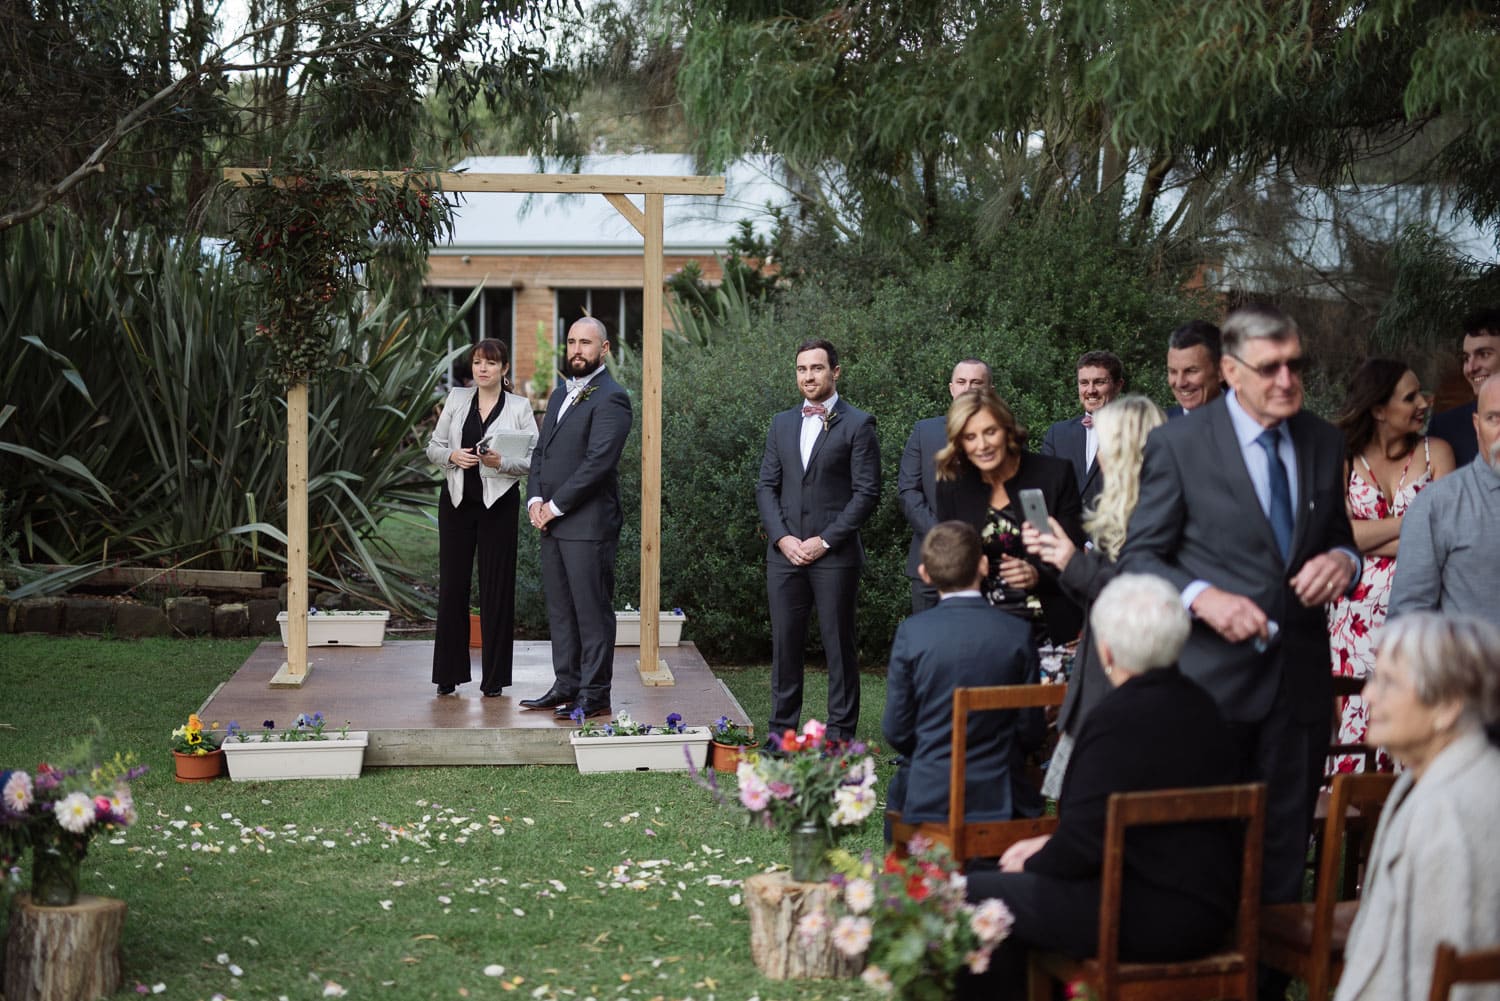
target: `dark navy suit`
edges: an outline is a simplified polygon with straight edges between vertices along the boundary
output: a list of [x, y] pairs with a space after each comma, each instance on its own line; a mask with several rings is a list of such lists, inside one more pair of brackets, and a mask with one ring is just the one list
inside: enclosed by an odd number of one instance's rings
[[1086, 440], [1087, 430], [1083, 425], [1083, 415], [1054, 423], [1048, 428], [1039, 451], [1041, 455], [1066, 459], [1072, 464], [1080, 498], [1085, 508], [1089, 505], [1102, 489], [1103, 477], [1096, 462], [1090, 466], [1086, 460]]
[[919, 612], [936, 604], [938, 597], [936, 589], [922, 582], [917, 571], [921, 561], [921, 545], [926, 534], [938, 521], [936, 513], [937, 493], [935, 474], [935, 455], [947, 444], [945, 415], [918, 421], [905, 446], [899, 466], [898, 493], [902, 511], [913, 531], [908, 556], [906, 572], [911, 581], [912, 605], [913, 612]]
[[1428, 433], [1449, 443], [1453, 450], [1457, 468], [1471, 463], [1478, 454], [1478, 444], [1472, 418], [1477, 411], [1477, 400], [1465, 405], [1449, 409], [1432, 417], [1429, 426]]

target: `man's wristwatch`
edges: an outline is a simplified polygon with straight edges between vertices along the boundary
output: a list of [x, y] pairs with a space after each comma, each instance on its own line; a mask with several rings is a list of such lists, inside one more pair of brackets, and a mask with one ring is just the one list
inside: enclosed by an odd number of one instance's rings
[[820, 541], [825, 551], [826, 550], [831, 550], [831, 545], [827, 540], [820, 537]]

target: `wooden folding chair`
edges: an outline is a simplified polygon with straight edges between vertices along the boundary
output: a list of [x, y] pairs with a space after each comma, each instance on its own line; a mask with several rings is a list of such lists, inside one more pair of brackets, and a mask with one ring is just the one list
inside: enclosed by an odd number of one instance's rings
[[971, 713], [985, 711], [1039, 709], [1062, 704], [1068, 688], [1064, 683], [1006, 686], [962, 687], [954, 689], [949, 788], [949, 814], [946, 822], [905, 823], [897, 811], [888, 811], [887, 818], [891, 823], [893, 850], [899, 858], [905, 856], [907, 843], [918, 834], [947, 847], [952, 857], [961, 863], [970, 859], [997, 857], [1017, 841], [1056, 830], [1057, 817], [1022, 818], [999, 821], [965, 821], [967, 737], [968, 720]]
[[1500, 982], [1500, 946], [1462, 953], [1446, 942], [1442, 942], [1436, 949], [1433, 979], [1428, 1001], [1449, 1001], [1451, 989], [1460, 983]]
[[[1250, 1001], [1255, 997], [1256, 955], [1265, 817], [1265, 786], [1256, 784], [1112, 794], [1107, 807], [1101, 889], [1098, 956], [1080, 961], [1063, 955], [1033, 951], [1029, 959], [1028, 984], [1030, 1001], [1049, 1001], [1054, 984], [1085, 983], [1097, 1001]], [[1202, 958], [1177, 962], [1123, 963], [1118, 959], [1126, 830], [1136, 826], [1237, 820], [1245, 824], [1239, 900], [1232, 940], [1224, 950]]]
[[1313, 902], [1265, 905], [1260, 920], [1260, 953], [1262, 962], [1307, 983], [1307, 1001], [1325, 1001], [1342, 970], [1344, 950], [1357, 907], [1364, 863], [1368, 858], [1380, 812], [1397, 777], [1391, 773], [1346, 773], [1335, 776], [1321, 838]]

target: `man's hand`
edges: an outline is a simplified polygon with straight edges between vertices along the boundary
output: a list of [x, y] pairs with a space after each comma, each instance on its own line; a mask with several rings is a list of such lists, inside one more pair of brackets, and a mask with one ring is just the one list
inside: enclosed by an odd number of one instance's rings
[[1048, 833], [1021, 840], [1011, 845], [1002, 855], [999, 862], [999, 867], [1002, 872], [1014, 873], [1022, 872], [1026, 861], [1043, 847], [1051, 837]]
[[533, 527], [539, 530], [545, 530], [546, 526], [556, 517], [553, 513], [550, 505], [545, 501], [538, 501], [529, 506], [528, 511], [529, 519]]
[[799, 549], [804, 565], [810, 564], [821, 558], [829, 551], [820, 535], [801, 541]]
[[1354, 573], [1354, 566], [1346, 553], [1330, 551], [1309, 559], [1290, 582], [1297, 597], [1305, 607], [1321, 606], [1334, 600], [1348, 589]]
[[1191, 612], [1229, 642], [1239, 643], [1258, 636], [1269, 643], [1269, 631], [1267, 615], [1252, 601], [1245, 596], [1234, 594], [1210, 585], [1198, 595], [1191, 606]]
[[807, 561], [801, 555], [802, 540], [790, 535], [786, 535], [777, 540], [776, 547], [789, 562], [795, 566], [805, 565]]

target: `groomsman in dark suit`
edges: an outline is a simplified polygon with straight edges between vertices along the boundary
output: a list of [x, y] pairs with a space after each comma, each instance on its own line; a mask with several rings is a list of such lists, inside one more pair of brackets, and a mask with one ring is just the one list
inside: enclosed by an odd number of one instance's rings
[[1083, 413], [1079, 416], [1052, 424], [1045, 433], [1040, 454], [1068, 459], [1072, 464], [1082, 501], [1086, 507], [1102, 489], [1103, 480], [1095, 460], [1098, 446], [1097, 437], [1093, 429], [1093, 415], [1122, 392], [1125, 384], [1123, 365], [1119, 357], [1108, 351], [1088, 351], [1080, 357], [1077, 364], [1077, 389]]
[[1433, 416], [1429, 424], [1429, 434], [1444, 439], [1453, 449], [1457, 466], [1462, 467], [1471, 463], [1478, 454], [1473, 422], [1477, 409], [1477, 396], [1486, 380], [1500, 371], [1500, 309], [1483, 309], [1469, 315], [1463, 320], [1462, 369], [1465, 378], [1472, 386], [1476, 399]]
[[855, 643], [855, 610], [858, 580], [865, 555], [858, 529], [873, 512], [879, 500], [881, 473], [874, 417], [843, 402], [835, 390], [840, 371], [836, 347], [822, 339], [805, 341], [796, 352], [796, 372], [803, 403], [772, 418], [756, 492], [758, 510], [768, 538], [767, 575], [772, 637], [772, 707], [768, 730], [773, 737], [800, 725], [806, 641], [810, 615], [816, 607], [828, 671], [827, 737], [831, 740], [852, 740], [858, 720], [860, 691]]
[[1170, 335], [1167, 356], [1167, 380], [1177, 404], [1165, 411], [1169, 419], [1175, 419], [1200, 408], [1220, 395], [1222, 388], [1220, 380], [1221, 336], [1218, 326], [1203, 320], [1193, 320], [1176, 328]]
[[1246, 777], [1269, 784], [1262, 899], [1272, 903], [1298, 900], [1311, 820], [1329, 744], [1332, 700], [1326, 604], [1358, 582], [1360, 564], [1344, 502], [1342, 434], [1328, 423], [1303, 410], [1303, 347], [1296, 323], [1274, 308], [1248, 307], [1233, 312], [1222, 325], [1223, 374], [1231, 389], [1189, 420], [1172, 421], [1152, 431], [1146, 444], [1139, 497], [1120, 558], [1122, 570], [1165, 577], [1178, 589], [1195, 622], [1179, 660], [1182, 672], [1212, 695], [1230, 726]]
[[528, 512], [531, 524], [541, 532], [540, 550], [542, 581], [547, 605], [555, 682], [545, 695], [519, 702], [524, 709], [552, 711], [561, 719], [580, 707], [586, 717], [609, 716], [615, 631], [613, 604], [615, 558], [622, 521], [617, 468], [633, 419], [628, 393], [611, 377], [604, 362], [610, 346], [603, 323], [588, 316], [572, 324], [566, 337], [565, 384], [551, 396], [530, 467]]
[[[907, 575], [911, 581], [912, 609], [914, 613], [933, 607], [938, 601], [938, 590], [922, 580], [918, 574], [923, 537], [937, 523], [936, 510], [935, 454], [947, 444], [946, 419], [944, 415], [918, 421], [906, 443], [899, 467], [898, 492], [902, 510], [913, 531], [907, 562]], [[965, 391], [991, 389], [991, 371], [987, 363], [968, 357], [955, 365], [948, 386], [951, 398], [955, 399]]]

